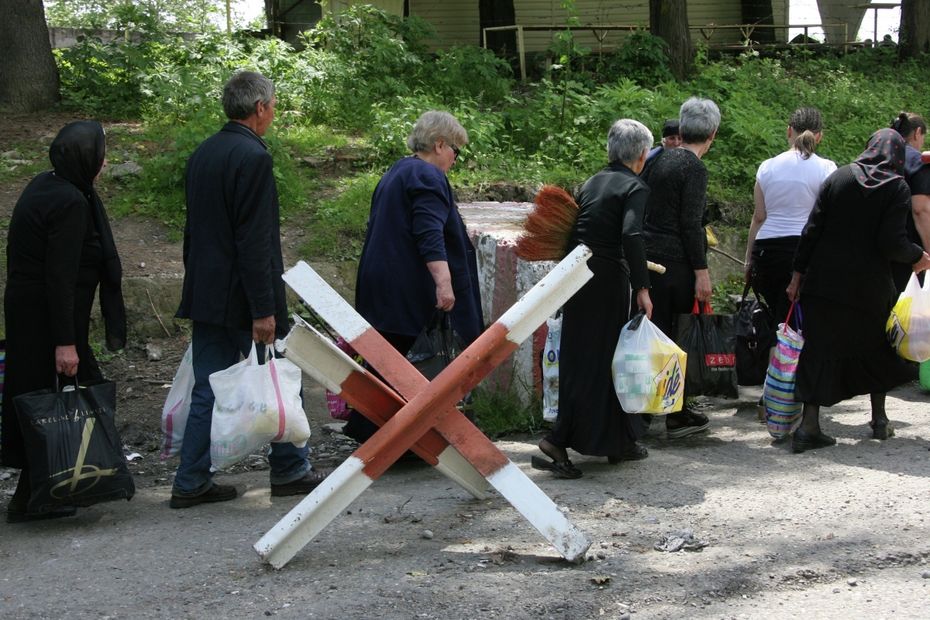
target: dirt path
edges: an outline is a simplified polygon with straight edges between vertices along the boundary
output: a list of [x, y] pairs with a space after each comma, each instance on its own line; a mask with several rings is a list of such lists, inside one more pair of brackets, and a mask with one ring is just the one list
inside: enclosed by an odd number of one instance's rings
[[[568, 565], [522, 517], [493, 490], [479, 502], [423, 464], [405, 462], [393, 466], [280, 572], [263, 565], [250, 546], [300, 499], [270, 498], [264, 462], [223, 475], [223, 482], [235, 484], [244, 495], [233, 502], [177, 511], [167, 509], [174, 462], [163, 463], [150, 451], [133, 464], [138, 490], [134, 500], [82, 509], [75, 518], [35, 524], [0, 525], [0, 618], [254, 618], [272, 615], [288, 618], [617, 619], [629, 612], [637, 619], [718, 618], [930, 618], [928, 397], [912, 384], [889, 395], [888, 408], [899, 434], [885, 443], [867, 438], [868, 401], [863, 397], [824, 411], [825, 430], [839, 437], [839, 446], [794, 456], [786, 444], [773, 443], [755, 417], [759, 388], [746, 388], [740, 401], [707, 401], [713, 428], [706, 434], [669, 442], [657, 423], [643, 443], [651, 450], [648, 460], [616, 466], [573, 454], [586, 475], [578, 481], [558, 480], [527, 467], [539, 437], [514, 437], [497, 443], [593, 539], [589, 562]], [[322, 464], [337, 463], [355, 444], [322, 428], [329, 420], [320, 388], [308, 392], [308, 410], [314, 431], [313, 454]], [[663, 553], [652, 548], [661, 537], [687, 527], [709, 545], [700, 552]], [[161, 392], [124, 401], [145, 405], [147, 426], [157, 425]], [[15, 478], [0, 482], [8, 493]]]

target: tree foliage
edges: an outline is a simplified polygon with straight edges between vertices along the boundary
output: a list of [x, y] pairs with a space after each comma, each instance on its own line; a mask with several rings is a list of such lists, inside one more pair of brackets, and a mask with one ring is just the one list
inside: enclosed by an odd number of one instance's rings
[[61, 27], [105, 29], [160, 30], [179, 32], [205, 32], [215, 28], [215, 18], [225, 11], [225, 0], [45, 0], [46, 16], [49, 26]]
[[927, 58], [903, 62], [889, 73], [896, 51], [883, 48], [866, 49], [844, 56], [797, 50], [766, 58], [751, 54], [694, 67], [689, 81], [672, 80], [663, 40], [644, 32], [634, 33], [618, 51], [595, 62], [566, 39], [561, 41], [570, 70], [556, 70], [537, 82], [516, 83], [508, 64], [482, 48], [461, 46], [430, 55], [424, 42], [435, 35], [422, 20], [394, 18], [375, 8], [357, 6], [337, 19], [325, 19], [307, 38], [307, 47], [300, 51], [277, 39], [230, 38], [213, 32], [190, 42], [159, 34], [136, 44], [89, 39], [59, 54], [65, 103], [88, 114], [146, 119], [148, 130], [159, 132], [162, 151], [147, 164], [146, 191], [153, 208], [165, 209], [164, 221], [177, 221], [182, 207], [181, 180], [187, 154], [223, 122], [219, 101], [222, 85], [234, 71], [247, 68], [267, 74], [277, 86], [279, 118], [268, 135], [279, 168], [284, 210], [306, 204], [292, 154], [301, 155], [301, 128], [326, 126], [358, 141], [374, 174], [406, 153], [405, 139], [418, 116], [427, 109], [448, 109], [462, 122], [471, 138], [451, 176], [456, 183], [506, 180], [574, 186], [604, 165], [607, 130], [618, 117], [638, 119], [659, 136], [664, 119], [677, 116], [681, 103], [693, 95], [713, 99], [722, 110], [722, 124], [705, 161], [709, 170], [709, 202], [714, 218], [742, 225], [751, 216], [754, 173], [760, 162], [785, 150], [785, 127], [792, 110], [804, 106], [818, 107], [825, 116], [825, 136], [817, 152], [843, 165], [855, 159], [871, 133], [887, 125], [900, 109], [922, 110], [930, 96]]

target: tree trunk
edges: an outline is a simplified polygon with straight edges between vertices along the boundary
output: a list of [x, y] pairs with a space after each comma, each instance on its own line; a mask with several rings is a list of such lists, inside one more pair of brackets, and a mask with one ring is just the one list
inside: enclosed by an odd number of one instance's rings
[[[773, 11], [772, 0], [741, 0], [742, 4], [742, 23], [747, 24], [759, 24], [774, 25], [774, 15]], [[775, 28], [756, 28], [751, 35], [751, 41], [758, 43], [776, 43]]]
[[[479, 20], [480, 24], [479, 45], [483, 43], [484, 28], [500, 26], [508, 26], [515, 25], [515, 9], [513, 0], [479, 0]], [[488, 48], [501, 56], [516, 54], [516, 31], [493, 31], [487, 33]]]
[[0, 70], [0, 106], [19, 112], [29, 112], [46, 109], [60, 99], [60, 83], [58, 70], [52, 53], [42, 0], [0, 0]]
[[668, 45], [668, 52], [671, 71], [676, 80], [682, 81], [688, 77], [692, 69], [693, 57], [687, 12], [687, 0], [649, 0], [650, 14], [650, 29], [652, 34], [665, 40]]
[[930, 3], [926, 0], [902, 0], [901, 8], [900, 38], [898, 51], [900, 59], [915, 58], [922, 52], [930, 54]]

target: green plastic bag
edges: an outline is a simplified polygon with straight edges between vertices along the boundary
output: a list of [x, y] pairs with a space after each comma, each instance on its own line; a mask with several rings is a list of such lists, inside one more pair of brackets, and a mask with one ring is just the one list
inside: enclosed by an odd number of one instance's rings
[[930, 360], [921, 363], [919, 372], [920, 384], [922, 389], [930, 391]]

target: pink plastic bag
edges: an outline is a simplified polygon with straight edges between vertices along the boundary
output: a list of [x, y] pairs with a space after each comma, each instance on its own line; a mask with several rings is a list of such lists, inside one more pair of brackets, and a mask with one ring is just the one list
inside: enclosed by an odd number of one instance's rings
[[[326, 389], [327, 406], [332, 417], [336, 419], [345, 421], [348, 420], [353, 408], [344, 400], [336, 394]], [[362, 364], [362, 359], [352, 347], [341, 337], [336, 340], [335, 344], [339, 349], [346, 353], [358, 363]]]

